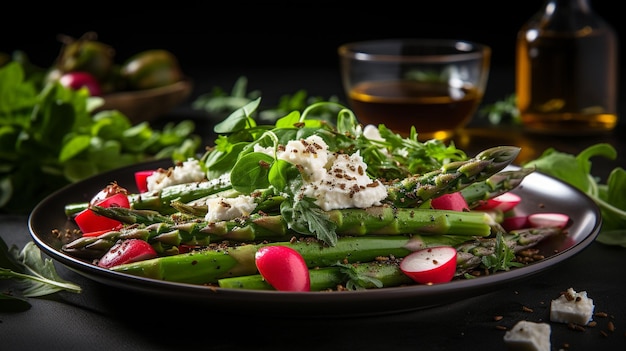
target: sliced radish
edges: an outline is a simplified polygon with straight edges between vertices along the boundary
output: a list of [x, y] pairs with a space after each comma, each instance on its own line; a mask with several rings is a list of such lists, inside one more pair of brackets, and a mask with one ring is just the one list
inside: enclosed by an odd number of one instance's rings
[[418, 283], [425, 284], [434, 284], [448, 282], [452, 280], [456, 271], [457, 252], [455, 248], [451, 246], [438, 246], [419, 250], [407, 255], [400, 263], [400, 268], [402, 272]]
[[528, 216], [528, 220], [529, 224], [533, 227], [549, 227], [564, 228], [569, 224], [570, 218], [568, 215], [560, 213], [535, 213]]
[[119, 265], [129, 263], [155, 258], [157, 254], [153, 247], [146, 241], [139, 239], [129, 239], [118, 242], [108, 250], [98, 262], [98, 267], [108, 268]]
[[509, 211], [516, 207], [521, 201], [521, 197], [519, 195], [509, 192], [508, 192], [495, 197], [488, 200], [483, 204], [475, 208], [478, 210], [499, 210], [503, 212]]
[[432, 208], [442, 210], [466, 211], [470, 211], [468, 205], [465, 199], [460, 192], [453, 192], [455, 193], [445, 194], [431, 200], [431, 204]]
[[139, 192], [142, 193], [148, 191], [147, 178], [155, 172], [154, 170], [142, 170], [144, 171], [139, 171], [135, 172], [134, 177], [135, 175], [135, 181]]
[[[119, 186], [115, 181], [104, 188], [92, 197], [90, 201], [90, 205], [100, 204], [103, 201], [108, 198], [121, 193], [127, 196], [128, 192], [124, 187]], [[115, 200], [118, 201], [124, 201], [122, 200]]]
[[530, 225], [528, 220], [528, 216], [523, 215], [521, 216], [515, 216], [505, 217], [502, 221], [501, 225], [505, 230], [510, 231], [529, 227]]
[[[120, 227], [122, 223], [115, 219], [96, 214], [91, 209], [87, 208], [76, 215], [74, 219], [82, 233], [88, 233], [115, 229]], [[130, 208], [130, 204], [127, 195], [123, 193], [117, 193], [117, 194], [104, 198], [104, 199], [94, 203], [94, 205], [105, 207], [112, 207], [116, 206], [119, 207]]]
[[255, 262], [258, 270], [265, 280], [277, 290], [282, 291], [310, 291], [310, 277], [307, 265], [300, 253], [292, 248], [285, 246], [265, 246], [256, 251], [255, 258]]

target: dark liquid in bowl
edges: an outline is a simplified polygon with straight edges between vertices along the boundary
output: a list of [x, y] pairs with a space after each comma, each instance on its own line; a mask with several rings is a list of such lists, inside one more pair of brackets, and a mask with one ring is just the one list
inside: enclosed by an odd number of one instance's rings
[[384, 124], [390, 129], [404, 136], [409, 134], [411, 125], [415, 126], [419, 137], [423, 140], [432, 138], [447, 139], [451, 137], [455, 129], [462, 127], [471, 119], [482, 97], [475, 87], [465, 86], [458, 88], [450, 86], [446, 83], [409, 81], [377, 81], [357, 84], [349, 94], [349, 103], [358, 120], [363, 124]]

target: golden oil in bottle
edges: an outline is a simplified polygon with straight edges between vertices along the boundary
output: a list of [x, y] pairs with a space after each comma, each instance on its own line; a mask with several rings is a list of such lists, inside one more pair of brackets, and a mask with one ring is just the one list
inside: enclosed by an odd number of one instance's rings
[[618, 46], [617, 35], [612, 27], [591, 10], [587, 0], [549, 0], [544, 3], [544, 8], [533, 16], [519, 31], [516, 46], [516, 89], [517, 103], [524, 128], [530, 132], [559, 135], [580, 135], [601, 133], [611, 131], [617, 125], [618, 119], [617, 103], [618, 93]]

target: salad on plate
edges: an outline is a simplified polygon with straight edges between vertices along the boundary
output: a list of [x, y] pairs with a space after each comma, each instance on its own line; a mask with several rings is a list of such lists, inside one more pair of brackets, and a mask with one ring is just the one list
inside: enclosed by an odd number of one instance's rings
[[[514, 146], [496, 146], [471, 156], [454, 146], [435, 139], [419, 142], [415, 128], [405, 139], [384, 126], [360, 125], [351, 110], [332, 102], [314, 103], [301, 112], [294, 111], [270, 124], [258, 124], [253, 115], [260, 103], [258, 99], [237, 110], [215, 127], [215, 145], [202, 154], [166, 169], [147, 169], [135, 174], [137, 192], [131, 192], [128, 185], [109, 183], [87, 203], [67, 203], [64, 210], [79, 228], [61, 249], [66, 254], [88, 261], [101, 268], [140, 277], [233, 289], [296, 291], [329, 291], [371, 289], [418, 284], [436, 284], [514, 269], [531, 261], [533, 247], [547, 238], [566, 234], [572, 219], [561, 213], [518, 214], [514, 209], [523, 199], [512, 192], [535, 168], [511, 167], [521, 149]], [[336, 109], [336, 121], [315, 117], [316, 109]]]

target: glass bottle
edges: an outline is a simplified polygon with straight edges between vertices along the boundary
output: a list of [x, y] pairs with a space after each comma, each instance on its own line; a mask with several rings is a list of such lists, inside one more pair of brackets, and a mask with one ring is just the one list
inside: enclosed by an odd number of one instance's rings
[[519, 30], [516, 45], [516, 90], [517, 104], [524, 128], [530, 132], [558, 135], [574, 135], [597, 134], [610, 131], [617, 125], [618, 119], [617, 103], [618, 93], [618, 41], [616, 32], [610, 25], [593, 11], [589, 4], [589, 0], [547, 0], [540, 11], [536, 13]]

